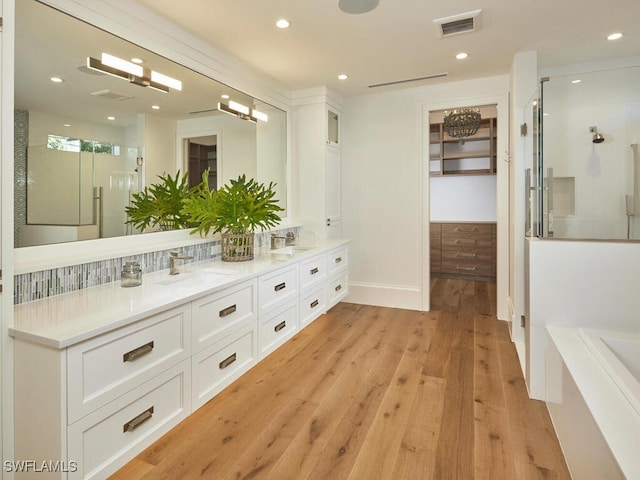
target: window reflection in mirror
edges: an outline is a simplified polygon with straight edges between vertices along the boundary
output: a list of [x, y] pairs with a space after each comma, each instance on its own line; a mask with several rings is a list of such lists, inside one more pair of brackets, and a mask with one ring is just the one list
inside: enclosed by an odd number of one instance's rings
[[[16, 221], [15, 242], [16, 247], [127, 235], [135, 232], [127, 225], [124, 210], [133, 194], [166, 173], [190, 170], [189, 142], [215, 144], [215, 162], [205, 161], [207, 165], [215, 163], [215, 185], [219, 186], [243, 173], [262, 182], [276, 182], [280, 204], [286, 209], [286, 113], [196, 72], [34, 0], [16, 1], [15, 98], [15, 217]], [[87, 58], [101, 59], [104, 52], [129, 62], [135, 58], [142, 59], [143, 76], [126, 79], [87, 68]], [[254, 123], [219, 111], [216, 104], [231, 100], [266, 113], [268, 120]], [[152, 70], [182, 82], [181, 90], [170, 87], [163, 92], [147, 86], [146, 78]], [[77, 151], [48, 147], [74, 143], [69, 140], [88, 141]], [[104, 145], [119, 146], [106, 152]]]

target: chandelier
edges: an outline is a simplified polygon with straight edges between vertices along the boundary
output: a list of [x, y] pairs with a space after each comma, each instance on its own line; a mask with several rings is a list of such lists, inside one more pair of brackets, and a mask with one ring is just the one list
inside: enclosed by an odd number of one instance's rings
[[481, 122], [481, 115], [478, 107], [473, 108], [462, 108], [444, 112], [444, 118], [443, 122], [445, 132], [452, 138], [462, 140], [477, 133], [479, 127]]

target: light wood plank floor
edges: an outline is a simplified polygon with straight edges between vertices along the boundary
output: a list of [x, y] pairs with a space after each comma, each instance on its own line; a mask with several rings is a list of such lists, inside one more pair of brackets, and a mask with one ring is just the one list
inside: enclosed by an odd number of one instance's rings
[[117, 472], [112, 479], [164, 479], [375, 480], [451, 480], [570, 479], [544, 403], [528, 399], [518, 360], [505, 323], [495, 319], [495, 283], [434, 279], [432, 283], [432, 312], [422, 312], [340, 303]]

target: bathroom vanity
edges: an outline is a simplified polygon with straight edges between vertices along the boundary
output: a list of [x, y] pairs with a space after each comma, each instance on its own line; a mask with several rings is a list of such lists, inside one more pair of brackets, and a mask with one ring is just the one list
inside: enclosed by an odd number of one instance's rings
[[276, 250], [262, 250], [253, 261], [233, 263], [216, 260], [184, 265], [181, 274], [170, 276], [166, 270], [145, 275], [141, 287], [123, 288], [117, 282], [16, 306], [14, 327], [9, 332], [14, 338], [15, 366], [15, 386], [16, 458], [35, 461], [37, 466], [58, 462], [56, 471], [38, 474], [46, 478], [104, 478], [115, 471], [343, 298], [348, 294], [348, 241], [318, 241], [311, 247], [291, 246]]

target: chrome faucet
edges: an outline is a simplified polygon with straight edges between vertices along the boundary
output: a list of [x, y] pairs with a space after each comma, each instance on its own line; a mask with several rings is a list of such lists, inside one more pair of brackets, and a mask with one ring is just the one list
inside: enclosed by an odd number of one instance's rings
[[271, 234], [271, 249], [276, 249], [284, 246], [286, 241], [286, 237], [282, 235]]
[[194, 258], [191, 256], [179, 256], [179, 251], [171, 251], [169, 261], [170, 268], [169, 275], [176, 275], [180, 273], [178, 269], [178, 262], [182, 260], [190, 260]]

